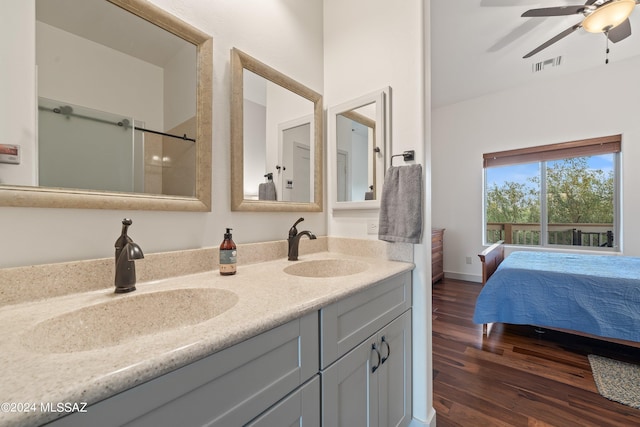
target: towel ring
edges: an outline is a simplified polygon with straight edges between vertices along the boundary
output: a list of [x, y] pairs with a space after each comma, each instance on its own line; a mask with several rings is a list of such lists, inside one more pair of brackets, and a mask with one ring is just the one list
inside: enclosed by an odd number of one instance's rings
[[415, 158], [415, 150], [407, 150], [409, 151], [405, 151], [401, 154], [393, 155], [391, 157], [391, 166], [393, 166], [393, 158], [402, 156], [404, 161], [413, 161]]

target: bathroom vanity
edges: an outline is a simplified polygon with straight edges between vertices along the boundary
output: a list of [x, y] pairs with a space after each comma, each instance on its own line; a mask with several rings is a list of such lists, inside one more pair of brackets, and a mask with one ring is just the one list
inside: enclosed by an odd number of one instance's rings
[[183, 367], [104, 400], [87, 408], [87, 413], [77, 413], [58, 420], [51, 426], [122, 425], [131, 422], [138, 426], [179, 425], [188, 426], [229, 426], [233, 425], [274, 426], [296, 425], [311, 426], [327, 426], [350, 425], [366, 425], [368, 419], [381, 420], [372, 425], [407, 425], [411, 417], [410, 403], [411, 281], [409, 273], [403, 273], [373, 285], [372, 287]]
[[[0, 424], [40, 425], [50, 421], [52, 426], [107, 425], [253, 425], [260, 426], [301, 425], [307, 426], [360, 425], [408, 425], [411, 419], [411, 271], [414, 264], [326, 252], [301, 256], [299, 263], [278, 260], [242, 266], [235, 277], [222, 277], [215, 271], [138, 284], [137, 292], [116, 296], [106, 291], [96, 291], [5, 307], [0, 314], [0, 322], [16, 315], [16, 322], [30, 320], [23, 333], [1, 336], [8, 350], [2, 372], [11, 400], [89, 403], [83, 412], [69, 413], [36, 412], [0, 414]], [[74, 331], [67, 344], [59, 344], [53, 331], [55, 343], [48, 343], [42, 329], [47, 324], [86, 309], [93, 314], [92, 306], [120, 305], [123, 296], [156, 305], [143, 318], [173, 318], [173, 310], [198, 313], [201, 306], [218, 297], [221, 305], [209, 320], [194, 320], [185, 314], [187, 325], [179, 327], [164, 320], [156, 333], [142, 333], [100, 346], [90, 340], [77, 342], [79, 331]], [[159, 293], [178, 295], [169, 304]], [[19, 374], [27, 366], [32, 366], [27, 376]], [[117, 322], [107, 322], [103, 327], [117, 327]]]

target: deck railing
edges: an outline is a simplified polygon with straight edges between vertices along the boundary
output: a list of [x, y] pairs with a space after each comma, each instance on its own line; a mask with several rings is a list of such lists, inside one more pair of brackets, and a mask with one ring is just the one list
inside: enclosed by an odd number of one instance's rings
[[[613, 224], [573, 223], [575, 224], [548, 224], [547, 229], [547, 243], [551, 245], [568, 245], [594, 247], [613, 247], [614, 241], [613, 228]], [[530, 245], [540, 245], [540, 224], [536, 223], [487, 223], [487, 243], [493, 243], [502, 240], [507, 244]]]

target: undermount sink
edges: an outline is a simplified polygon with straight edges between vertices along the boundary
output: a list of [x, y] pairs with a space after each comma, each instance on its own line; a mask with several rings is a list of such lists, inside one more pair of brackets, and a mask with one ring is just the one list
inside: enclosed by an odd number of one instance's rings
[[39, 323], [23, 337], [23, 344], [34, 351], [50, 353], [64, 353], [89, 350], [117, 345], [128, 339], [163, 332], [182, 327], [195, 325], [213, 318], [225, 312], [238, 302], [238, 296], [230, 291], [212, 288], [187, 288], [147, 293], [119, 295], [113, 294], [112, 299], [106, 302], [86, 307], [51, 318]]
[[306, 277], [326, 278], [327, 277], [338, 277], [356, 274], [366, 270], [370, 267], [367, 263], [355, 260], [333, 259], [324, 259], [320, 260], [315, 260], [301, 261], [284, 268], [284, 272], [291, 275]]

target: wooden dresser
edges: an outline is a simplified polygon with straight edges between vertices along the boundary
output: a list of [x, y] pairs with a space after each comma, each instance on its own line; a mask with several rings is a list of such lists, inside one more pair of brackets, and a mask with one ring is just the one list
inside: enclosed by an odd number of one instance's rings
[[443, 262], [443, 237], [445, 229], [440, 229], [432, 228], [432, 284], [438, 281], [444, 277]]

